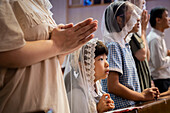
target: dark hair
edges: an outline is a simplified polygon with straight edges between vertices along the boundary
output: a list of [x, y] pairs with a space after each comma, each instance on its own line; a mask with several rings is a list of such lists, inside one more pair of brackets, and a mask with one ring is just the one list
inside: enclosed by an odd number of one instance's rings
[[[117, 2], [114, 2], [109, 5], [105, 11], [105, 22], [106, 28], [108, 32], [119, 32], [123, 29], [119, 27], [117, 23], [117, 16], [120, 16], [121, 15], [123, 26], [125, 25], [125, 17], [126, 19], [125, 15], [126, 17], [125, 13], [128, 7], [125, 2], [121, 1]], [[113, 15], [114, 14], [115, 14], [116, 12], [115, 19]], [[115, 22], [117, 25], [114, 25]], [[119, 8], [117, 11], [118, 6]]]
[[[96, 43], [95, 49], [94, 54], [95, 52], [95, 57], [94, 58], [98, 57], [97, 56], [105, 54], [108, 55], [108, 48], [106, 47], [102, 41], [97, 40]], [[89, 59], [89, 56], [84, 55], [87, 54], [91, 54], [91, 50], [90, 52], [88, 48], [89, 48], [89, 45], [88, 44], [84, 44], [86, 45], [82, 46], [82, 48], [80, 52], [79, 61], [81, 61], [83, 57], [83, 60], [85, 60]]]
[[156, 25], [156, 18], [162, 18], [162, 14], [166, 11], [168, 11], [166, 8], [162, 7], [155, 7], [157, 8], [153, 8], [150, 12], [150, 23], [152, 27], [155, 27]]
[[101, 41], [97, 41], [96, 44], [97, 44], [95, 48], [95, 58], [100, 55], [101, 55], [105, 54], [108, 55], [108, 49]]

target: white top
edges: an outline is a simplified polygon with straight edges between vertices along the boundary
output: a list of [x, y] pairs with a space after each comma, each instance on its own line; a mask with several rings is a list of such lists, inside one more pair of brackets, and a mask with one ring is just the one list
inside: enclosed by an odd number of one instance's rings
[[147, 39], [150, 51], [150, 59], [149, 64], [151, 72], [151, 74], [154, 80], [159, 79], [165, 79], [170, 78], [170, 57], [168, 56], [167, 55], [167, 49], [164, 38], [164, 34], [161, 32], [155, 29], [152, 29], [150, 33], [148, 34]]
[[[53, 113], [70, 113], [69, 108], [62, 74], [61, 69], [57, 56], [52, 58], [51, 58], [29, 66], [21, 68], [12, 68], [12, 69], [0, 67], [0, 113], [11, 113], [32, 112], [42, 110], [53, 109]], [[25, 45], [25, 41], [46, 40], [49, 38], [49, 33], [52, 29], [56, 25], [52, 18], [50, 12], [43, 5], [38, 3], [42, 1], [36, 0], [3, 0], [0, 4], [0, 52], [5, 51], [13, 50], [17, 48], [23, 47]], [[45, 1], [44, 3], [50, 1], [46, 0]]]

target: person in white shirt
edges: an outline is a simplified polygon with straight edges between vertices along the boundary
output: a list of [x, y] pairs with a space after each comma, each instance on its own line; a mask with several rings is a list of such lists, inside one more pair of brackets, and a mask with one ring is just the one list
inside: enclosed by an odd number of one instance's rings
[[155, 7], [157, 8], [153, 8], [150, 13], [150, 22], [152, 29], [150, 33], [148, 34], [147, 39], [150, 51], [150, 59], [149, 63], [150, 67], [151, 75], [153, 78], [155, 86], [159, 88], [160, 93], [163, 92], [167, 91], [170, 85], [170, 51], [167, 49], [166, 44], [164, 38], [164, 33], [165, 29], [169, 28], [170, 27], [169, 22], [170, 22], [170, 18], [168, 16], [168, 11], [166, 8], [162, 7]]

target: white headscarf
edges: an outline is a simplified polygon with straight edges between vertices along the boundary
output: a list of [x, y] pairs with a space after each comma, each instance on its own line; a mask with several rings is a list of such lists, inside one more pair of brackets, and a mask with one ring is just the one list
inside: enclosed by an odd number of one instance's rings
[[81, 48], [73, 53], [69, 55], [69, 57], [66, 69], [65, 69], [67, 73], [64, 76], [65, 81], [66, 89], [68, 96], [70, 107], [72, 113], [97, 113], [96, 104], [96, 103], [94, 99], [97, 95], [97, 94], [95, 91], [95, 86], [94, 88], [95, 82], [94, 83], [95, 77], [95, 75], [94, 77], [95, 71], [94, 72], [95, 64], [94, 66], [95, 58], [95, 50], [97, 39], [92, 39]]
[[[140, 16], [142, 12], [142, 10], [133, 4], [127, 1], [126, 2], [122, 1], [118, 1], [111, 3], [105, 10], [103, 16], [101, 28], [102, 33], [104, 42], [117, 42], [123, 47], [125, 46], [125, 42], [124, 39], [128, 33], [129, 32], [133, 29], [134, 25], [137, 23], [137, 19], [140, 19]], [[117, 17], [117, 16], [122, 17], [122, 23], [124, 23], [123, 28], [120, 27], [120, 24], [118, 24]], [[126, 14], [127, 10], [130, 15], [131, 15], [129, 20], [126, 23]]]

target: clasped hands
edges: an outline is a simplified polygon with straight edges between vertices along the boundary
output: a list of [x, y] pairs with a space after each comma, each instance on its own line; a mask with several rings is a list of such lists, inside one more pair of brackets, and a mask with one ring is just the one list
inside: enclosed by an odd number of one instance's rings
[[53, 29], [51, 36], [51, 40], [53, 40], [54, 44], [56, 47], [57, 51], [59, 51], [59, 54], [68, 54], [78, 49], [79, 48], [94, 37], [94, 35], [92, 33], [97, 30], [97, 26], [98, 22], [97, 20], [93, 20], [92, 18], [89, 18], [79, 23], [74, 26], [72, 23], [64, 25], [62, 24], [58, 25], [57, 27]]

